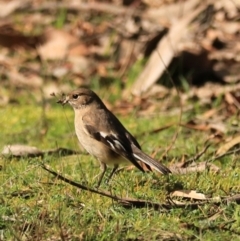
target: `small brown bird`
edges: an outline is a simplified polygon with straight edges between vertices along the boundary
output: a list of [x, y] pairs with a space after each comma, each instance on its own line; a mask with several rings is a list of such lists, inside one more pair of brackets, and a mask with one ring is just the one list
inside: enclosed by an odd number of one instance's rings
[[79, 141], [86, 151], [97, 159], [100, 163], [101, 169], [102, 169], [97, 186], [99, 187], [106, 171], [108, 165], [113, 165], [113, 168], [108, 180], [109, 181], [117, 169], [120, 163], [128, 160], [144, 173], [144, 170], [138, 161], [145, 163], [149, 170], [152, 168], [163, 174], [168, 174], [172, 172], [169, 169], [146, 154], [142, 152], [139, 144], [136, 140], [125, 128], [113, 113], [109, 111], [99, 97], [91, 89], [81, 88], [70, 93], [58, 102], [63, 105], [68, 103], [73, 107], [75, 114], [75, 130]]

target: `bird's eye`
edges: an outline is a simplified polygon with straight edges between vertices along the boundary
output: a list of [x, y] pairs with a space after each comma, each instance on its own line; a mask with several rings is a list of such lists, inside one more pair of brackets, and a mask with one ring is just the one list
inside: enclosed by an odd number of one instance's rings
[[72, 99], [77, 99], [79, 97], [77, 96], [79, 95], [75, 94], [71, 96], [74, 98]]

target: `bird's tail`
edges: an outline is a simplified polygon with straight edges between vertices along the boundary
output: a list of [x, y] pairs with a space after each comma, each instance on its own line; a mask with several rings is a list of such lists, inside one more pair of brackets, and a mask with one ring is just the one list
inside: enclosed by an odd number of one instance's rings
[[165, 166], [159, 162], [155, 160], [142, 151], [134, 145], [132, 145], [132, 150], [134, 154], [133, 154], [136, 159], [155, 169], [157, 171], [161, 173], [166, 175], [171, 173], [171, 171]]

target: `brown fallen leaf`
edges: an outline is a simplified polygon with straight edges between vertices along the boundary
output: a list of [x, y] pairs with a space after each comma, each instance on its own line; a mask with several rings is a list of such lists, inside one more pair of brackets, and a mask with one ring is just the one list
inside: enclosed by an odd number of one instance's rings
[[1, 1], [0, 4], [0, 18], [4, 18], [6, 17], [15, 11], [15, 10], [24, 8], [28, 6], [29, 6], [29, 1], [23, 0], [13, 0], [11, 1]]
[[219, 133], [225, 133], [226, 131], [226, 127], [223, 121], [217, 120], [213, 121], [215, 120], [200, 120], [194, 119], [189, 121], [185, 124], [186, 123], [182, 123], [181, 126], [191, 129], [202, 131], [206, 131], [210, 130]]
[[[239, 111], [240, 109], [240, 103], [238, 99], [239, 98], [236, 98], [235, 94], [230, 92], [227, 92], [225, 95], [225, 99], [228, 104], [230, 105], [234, 105], [236, 106]], [[238, 97], [238, 94], [237, 95]]]
[[197, 192], [196, 190], [177, 190], [171, 193], [170, 194], [171, 197], [182, 197], [191, 199], [200, 200], [209, 200], [209, 196], [208, 198], [205, 194]]
[[233, 138], [233, 139], [225, 143], [221, 146], [220, 147], [216, 152], [216, 156], [221, 156], [225, 154], [227, 152], [232, 148], [238, 144], [240, 144], [240, 135]]
[[[168, 167], [174, 175], [175, 174], [185, 174], [195, 172], [202, 172], [206, 170], [209, 170], [214, 172], [218, 172], [220, 169], [219, 167], [211, 163], [207, 162], [201, 162], [197, 163], [192, 163], [190, 166], [182, 168], [183, 167], [179, 167], [179, 164], [174, 164]], [[182, 165], [181, 163], [180, 165]]]
[[200, 118], [206, 120], [212, 117], [217, 114], [217, 113], [219, 110], [215, 108], [208, 110], [202, 114], [201, 113]]
[[186, 124], [182, 123], [181, 126], [191, 129], [202, 131], [206, 131], [209, 130], [209, 126], [207, 125], [205, 124], [207, 123], [196, 123], [195, 120], [192, 120], [187, 123]]

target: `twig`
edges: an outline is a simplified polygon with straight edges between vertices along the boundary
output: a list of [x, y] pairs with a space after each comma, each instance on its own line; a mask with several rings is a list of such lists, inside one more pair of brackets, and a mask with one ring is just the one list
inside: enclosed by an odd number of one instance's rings
[[160, 127], [157, 128], [149, 131], [145, 131], [140, 133], [136, 135], [136, 137], [140, 137], [146, 135], [146, 134], [149, 135], [156, 134], [165, 130], [175, 125], [175, 123], [170, 123], [172, 124], [168, 124], [164, 126]]
[[197, 160], [204, 154], [205, 154], [208, 149], [211, 145], [212, 144], [207, 144], [209, 145], [205, 146], [203, 150], [198, 153], [193, 157], [182, 164], [184, 165], [180, 166], [184, 168], [188, 166], [189, 166], [189, 165]]
[[109, 192], [98, 190], [86, 186], [71, 180], [67, 178], [52, 170], [44, 164], [40, 164], [40, 165], [43, 169], [47, 171], [53, 175], [58, 179], [63, 181], [71, 185], [81, 189], [87, 191], [98, 194], [102, 196], [110, 198], [116, 201], [117, 201], [125, 206], [129, 206], [142, 207], [147, 207], [145, 206], [154, 207], [155, 209], [159, 209], [161, 208], [165, 209], [169, 209], [172, 207], [168, 204], [164, 204], [156, 203], [144, 200], [138, 199], [126, 198], [122, 198], [118, 196], [114, 195], [113, 195]]
[[234, 196], [225, 198], [219, 201], [213, 201], [210, 199], [206, 201], [201, 202], [189, 203], [174, 203], [174, 201], [170, 199], [168, 199], [168, 203], [162, 203], [164, 204], [149, 201], [147, 200], [128, 198], [124, 198], [114, 195], [113, 195], [109, 192], [98, 190], [88, 187], [76, 182], [69, 179], [52, 170], [44, 164], [42, 163], [39, 165], [45, 170], [53, 175], [58, 179], [63, 181], [71, 185], [81, 189], [87, 191], [106, 197], [110, 198], [115, 201], [116, 201], [122, 205], [127, 208], [133, 208], [131, 207], [139, 208], [148, 207], [152, 208], [156, 210], [166, 211], [171, 209], [174, 208], [187, 208], [185, 207], [197, 209], [199, 205], [203, 205], [207, 203], [214, 203], [216, 205], [220, 204], [222, 201], [225, 202], [237, 202], [237, 204], [240, 200], [240, 194], [238, 194]]

